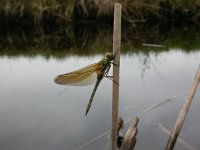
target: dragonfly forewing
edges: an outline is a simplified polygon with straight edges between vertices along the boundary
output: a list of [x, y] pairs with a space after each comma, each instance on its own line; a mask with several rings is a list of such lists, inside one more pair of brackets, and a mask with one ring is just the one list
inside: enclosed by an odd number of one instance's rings
[[63, 85], [79, 86], [83, 86], [93, 84], [95, 83], [97, 78], [97, 74], [98, 74], [100, 69], [99, 68], [99, 64], [97, 63], [93, 64], [92, 64], [78, 70], [68, 73], [57, 76], [54, 81], [58, 84]]

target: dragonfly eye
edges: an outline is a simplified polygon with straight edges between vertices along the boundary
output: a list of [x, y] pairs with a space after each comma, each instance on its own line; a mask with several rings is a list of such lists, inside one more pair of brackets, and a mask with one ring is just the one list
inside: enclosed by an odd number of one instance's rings
[[114, 58], [113, 54], [111, 53], [107, 53], [105, 54], [105, 58], [107, 58], [109, 60], [113, 60]]

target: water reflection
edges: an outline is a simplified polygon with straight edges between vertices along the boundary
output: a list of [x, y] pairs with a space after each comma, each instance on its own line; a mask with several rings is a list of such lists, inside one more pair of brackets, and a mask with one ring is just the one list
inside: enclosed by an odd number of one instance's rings
[[[0, 56], [0, 66], [1, 70], [0, 79], [0, 123], [0, 146], [2, 150], [6, 150], [13, 149], [17, 150], [36, 149], [55, 149], [60, 150], [67, 149], [71, 150], [110, 129], [111, 125], [111, 98], [112, 84], [110, 80], [104, 79], [101, 84], [95, 96], [93, 105], [88, 116], [84, 116], [85, 109], [94, 85], [83, 87], [65, 87], [57, 85], [53, 82], [54, 77], [58, 74], [71, 71], [82, 67], [102, 59], [103, 54], [92, 57], [81, 56], [81, 57], [69, 55], [62, 59], [58, 59], [51, 57], [48, 60], [40, 56], [32, 57], [14, 57]], [[120, 115], [126, 120], [158, 102], [188, 90], [190, 86], [199, 63], [200, 52], [196, 51], [188, 53], [183, 52], [179, 49], [172, 49], [167, 52], [143, 54], [144, 53], [131, 53], [123, 54], [121, 58], [120, 103]], [[175, 100], [159, 107], [141, 116], [140, 118], [136, 149], [147, 149], [151, 150], [158, 149], [162, 149], [166, 143], [167, 137], [155, 124], [160, 123], [170, 130], [172, 128], [180, 108], [184, 99], [184, 95]], [[180, 136], [196, 148], [200, 150], [199, 143], [200, 136], [196, 133], [199, 131], [199, 109], [200, 105], [197, 101], [200, 95], [198, 89]], [[83, 148], [89, 150], [97, 149], [102, 150], [107, 146], [107, 137], [105, 137]], [[176, 148], [181, 150], [186, 148], [177, 143]], [[64, 93], [58, 94], [64, 90]]]
[[[27, 30], [26, 28], [15, 29], [5, 28], [0, 29], [0, 54], [2, 55], [19, 56], [23, 55], [31, 57], [31, 56], [42, 55], [49, 59], [50, 56], [59, 57], [63, 57], [67, 54], [71, 54], [88, 55], [92, 53], [104, 52], [107, 50], [112, 49], [112, 30], [113, 26], [110, 24], [83, 23], [81, 24], [75, 24], [71, 26], [57, 27], [49, 29], [47, 25], [41, 28], [35, 28]], [[183, 51], [190, 52], [200, 48], [199, 39], [200, 32], [200, 28], [190, 23], [182, 23], [178, 22], [173, 23], [154, 23], [144, 23], [128, 24], [122, 23], [122, 39], [123, 51], [128, 51], [141, 52], [141, 44], [156, 44], [165, 45], [166, 48], [142, 48], [144, 53], [164, 51], [173, 47], [177, 48], [181, 48]]]

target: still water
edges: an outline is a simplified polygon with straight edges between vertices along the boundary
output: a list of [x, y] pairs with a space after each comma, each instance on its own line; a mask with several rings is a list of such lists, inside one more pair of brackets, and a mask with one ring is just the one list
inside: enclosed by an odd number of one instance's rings
[[[87, 104], [94, 85], [79, 87], [62, 86], [55, 84], [53, 80], [57, 75], [78, 69], [92, 63], [99, 61], [104, 56], [99, 54], [94, 56], [82, 57], [71, 55], [61, 59], [51, 57], [47, 59], [41, 56], [30, 57], [20, 56], [16, 57], [0, 56], [0, 66], [1, 70], [0, 77], [0, 150], [73, 150], [94, 138], [109, 130], [111, 126], [111, 106], [112, 82], [105, 78], [100, 85], [94, 98], [93, 104], [89, 112], [88, 117], [84, 115]], [[190, 87], [199, 64], [200, 54], [198, 50], [187, 53], [179, 49], [172, 49], [166, 52], [144, 54], [142, 53], [129, 53], [121, 55], [120, 82], [120, 97], [119, 114], [125, 121], [129, 119], [133, 116], [139, 114], [150, 107], [161, 102], [157, 107], [149, 111], [144, 112], [139, 118], [137, 141], [136, 150], [158, 150], [163, 149], [167, 141], [168, 137], [156, 124], [161, 124], [168, 129], [172, 129], [177, 116], [186, 95], [184, 93], [188, 91]], [[200, 97], [199, 89], [193, 100], [190, 110], [180, 134], [181, 138], [191, 145], [196, 149], [200, 149], [200, 115], [200, 105], [199, 101]], [[91, 143], [82, 148], [82, 150], [107, 150], [109, 146], [108, 134]], [[178, 142], [176, 142], [175, 150], [183, 150], [188, 148]], [[124, 135], [129, 125], [128, 122], [122, 132]], [[165, 101], [169, 98], [173, 99], [170, 101]]]

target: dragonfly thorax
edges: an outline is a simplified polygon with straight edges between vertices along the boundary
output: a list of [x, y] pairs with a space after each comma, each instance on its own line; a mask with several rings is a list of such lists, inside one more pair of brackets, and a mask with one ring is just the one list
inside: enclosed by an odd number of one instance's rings
[[100, 67], [100, 72], [103, 73], [104, 73], [105, 70], [111, 65], [111, 61], [107, 58], [103, 58], [99, 63]]

